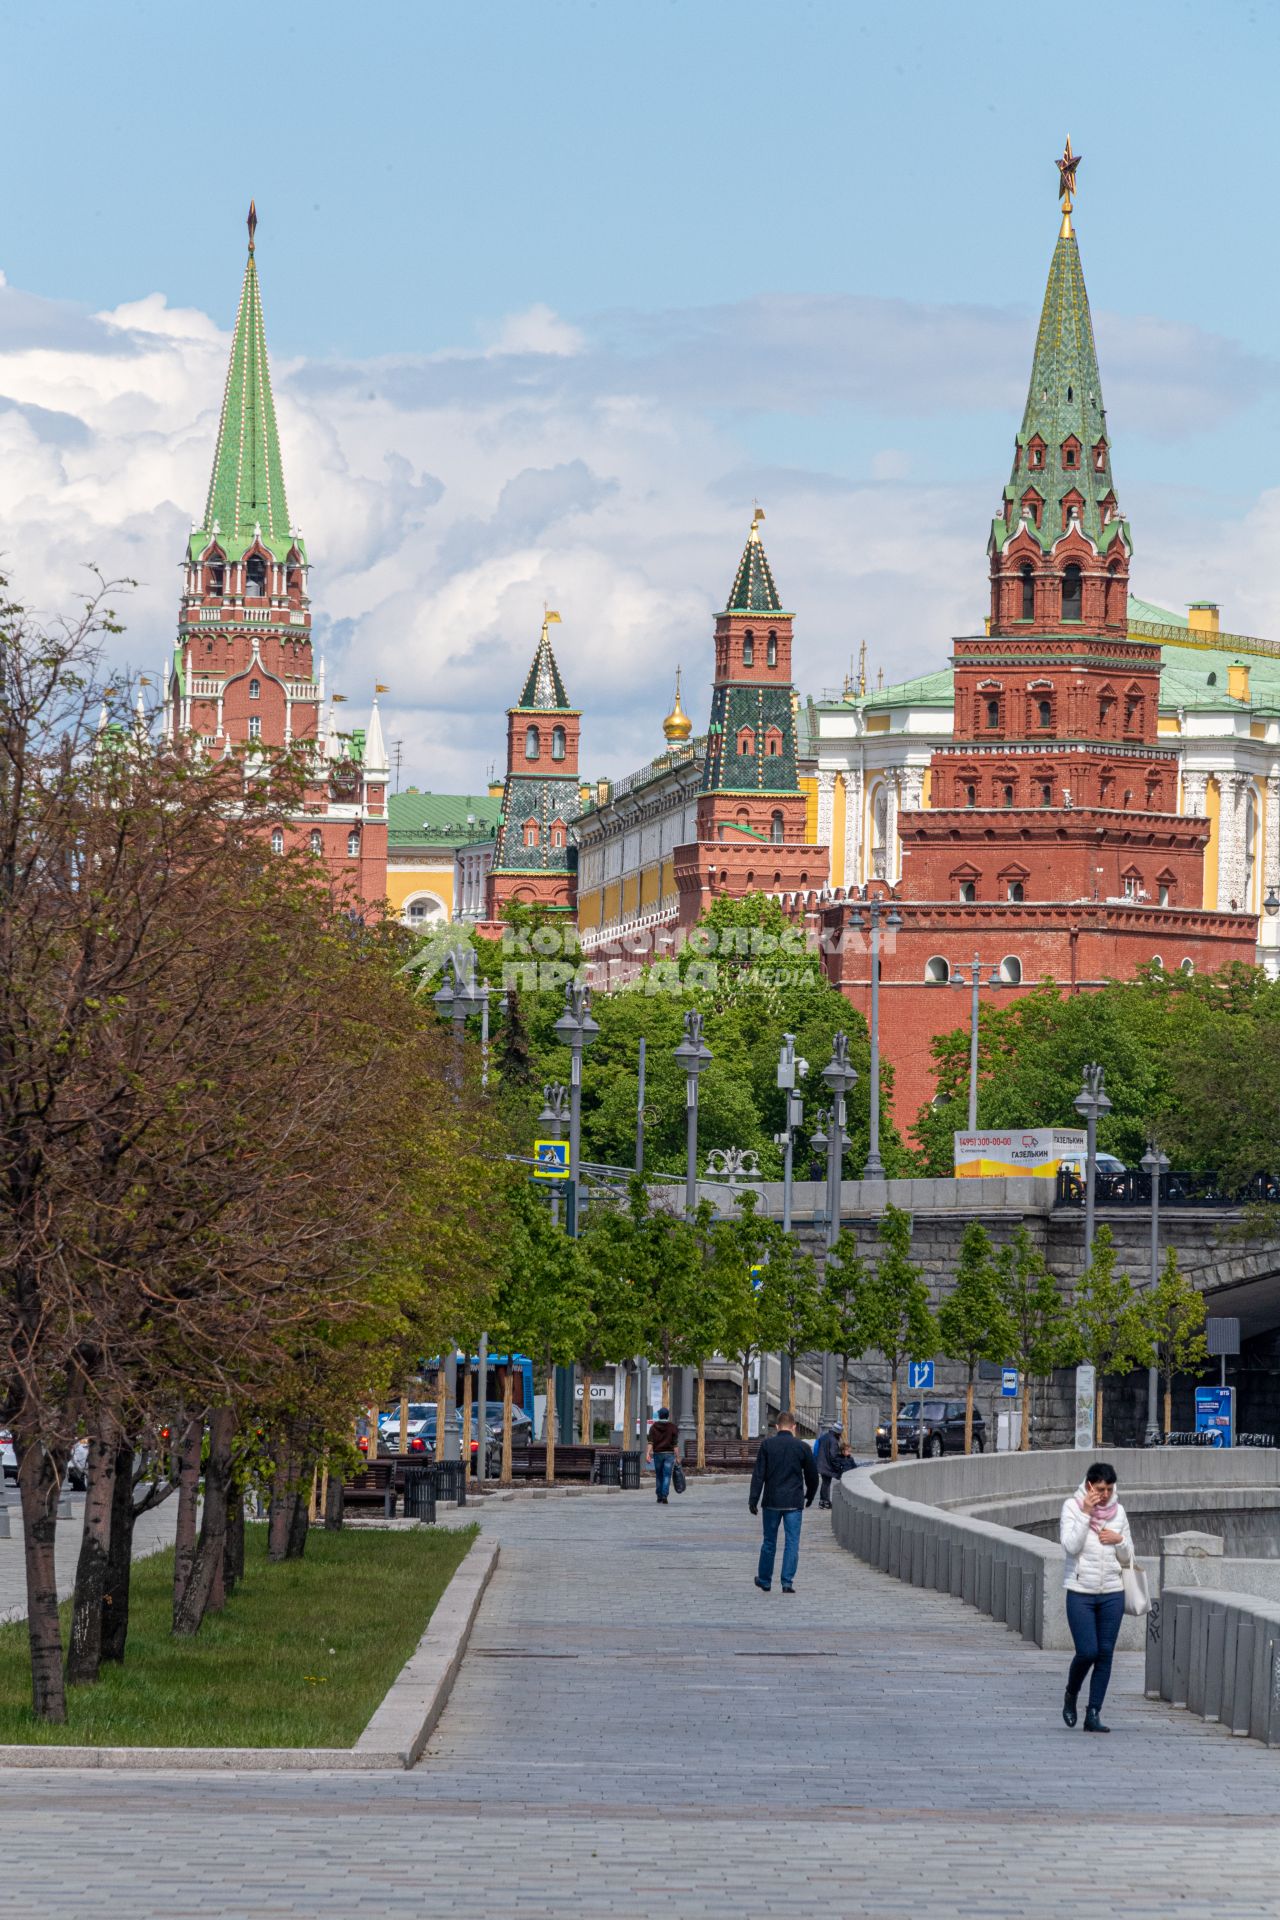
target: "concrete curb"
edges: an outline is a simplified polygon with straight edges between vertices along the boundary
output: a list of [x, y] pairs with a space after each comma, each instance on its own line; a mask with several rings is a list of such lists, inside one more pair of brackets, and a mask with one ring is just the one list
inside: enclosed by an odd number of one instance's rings
[[417, 1762], [449, 1698], [463, 1658], [478, 1609], [499, 1557], [498, 1543], [476, 1539], [450, 1581], [417, 1645], [352, 1749], [142, 1748], [0, 1745], [0, 1770], [58, 1770], [101, 1769], [135, 1772], [321, 1772], [407, 1770]]

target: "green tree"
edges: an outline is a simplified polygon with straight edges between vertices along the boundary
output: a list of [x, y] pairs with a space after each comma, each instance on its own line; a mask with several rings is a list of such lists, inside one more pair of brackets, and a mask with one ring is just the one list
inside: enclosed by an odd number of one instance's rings
[[912, 1355], [922, 1356], [933, 1350], [936, 1328], [921, 1268], [910, 1260], [912, 1225], [909, 1213], [888, 1205], [881, 1223], [879, 1236], [883, 1249], [869, 1272], [862, 1294], [862, 1320], [867, 1346], [880, 1352], [889, 1366], [891, 1375], [890, 1434], [891, 1458], [898, 1458], [899, 1371], [903, 1361]]
[[1206, 1315], [1204, 1298], [1179, 1268], [1175, 1250], [1170, 1246], [1159, 1281], [1143, 1301], [1148, 1330], [1155, 1346], [1155, 1363], [1163, 1381], [1163, 1431], [1167, 1442], [1171, 1424], [1171, 1400], [1174, 1375], [1183, 1373], [1200, 1374], [1208, 1357], [1204, 1328]]
[[1096, 1234], [1092, 1258], [1080, 1276], [1069, 1321], [1068, 1343], [1073, 1357], [1093, 1365], [1096, 1371], [1095, 1440], [1099, 1446], [1103, 1443], [1104, 1376], [1153, 1363], [1153, 1342], [1144, 1311], [1144, 1304], [1134, 1290], [1128, 1274], [1115, 1272], [1116, 1256], [1110, 1227], [1102, 1226]]
[[1008, 1320], [1009, 1345], [1004, 1357], [1017, 1365], [1021, 1387], [1021, 1450], [1030, 1448], [1032, 1381], [1049, 1375], [1063, 1361], [1068, 1329], [1067, 1315], [1056, 1279], [1025, 1227], [1021, 1226], [997, 1256], [1000, 1292]]
[[1013, 1326], [1000, 1288], [1000, 1275], [988, 1234], [978, 1221], [970, 1221], [963, 1232], [953, 1284], [937, 1315], [938, 1331], [942, 1354], [962, 1362], [966, 1368], [965, 1454], [972, 1452], [973, 1432], [974, 1382], [979, 1361], [1004, 1361], [1013, 1349]]
[[793, 1236], [780, 1233], [770, 1247], [758, 1299], [758, 1323], [761, 1346], [770, 1351], [783, 1351], [790, 1360], [790, 1397], [788, 1411], [795, 1412], [796, 1370], [799, 1354], [826, 1345], [827, 1315], [815, 1260]]
[[[755, 1195], [746, 1194], [737, 1213], [713, 1222], [709, 1243], [712, 1284], [718, 1300], [722, 1331], [722, 1350], [733, 1357], [741, 1367], [740, 1438], [748, 1438], [749, 1412], [749, 1377], [752, 1360], [760, 1355], [760, 1319], [756, 1269], [762, 1273], [781, 1228], [758, 1213]], [[761, 1395], [761, 1434], [765, 1431], [766, 1417], [763, 1391]]]
[[858, 1254], [856, 1235], [844, 1228], [828, 1253], [823, 1273], [822, 1292], [826, 1311], [828, 1347], [840, 1360], [840, 1411], [841, 1427], [848, 1443], [849, 1426], [848, 1403], [848, 1362], [864, 1353], [867, 1343], [864, 1303], [868, 1274], [866, 1261]]
[[[578, 1243], [553, 1224], [540, 1199], [524, 1188], [513, 1197], [506, 1263], [494, 1307], [494, 1325], [512, 1353], [520, 1348], [542, 1360], [546, 1381], [547, 1481], [555, 1481], [556, 1416], [554, 1382], [554, 1367], [574, 1364], [588, 1335], [592, 1309], [590, 1278]], [[504, 1474], [510, 1474], [504, 1450]]]

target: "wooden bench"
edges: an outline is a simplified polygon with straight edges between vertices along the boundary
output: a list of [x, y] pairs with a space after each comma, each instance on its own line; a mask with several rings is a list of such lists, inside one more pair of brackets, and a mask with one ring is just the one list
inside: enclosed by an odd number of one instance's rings
[[[737, 1436], [708, 1436], [705, 1441], [705, 1466], [708, 1471], [749, 1472], [753, 1470], [759, 1443], [758, 1437], [744, 1440]], [[697, 1454], [696, 1440], [689, 1439], [683, 1442], [683, 1461], [686, 1468], [693, 1467]]]
[[[595, 1477], [596, 1455], [609, 1450], [580, 1444], [557, 1444], [555, 1451], [555, 1479], [591, 1483]], [[547, 1450], [546, 1443], [533, 1443], [512, 1449], [512, 1478], [531, 1479], [545, 1479]]]
[[396, 1464], [394, 1460], [379, 1461], [353, 1476], [343, 1484], [343, 1507], [366, 1507], [381, 1508], [386, 1518], [394, 1518], [397, 1491]]

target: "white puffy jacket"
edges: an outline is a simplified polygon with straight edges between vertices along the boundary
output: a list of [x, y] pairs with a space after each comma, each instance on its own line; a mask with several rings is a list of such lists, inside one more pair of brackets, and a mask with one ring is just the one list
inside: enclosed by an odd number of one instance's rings
[[1065, 1589], [1085, 1593], [1109, 1593], [1121, 1591], [1123, 1586], [1120, 1568], [1134, 1563], [1134, 1553], [1127, 1515], [1120, 1504], [1114, 1518], [1107, 1523], [1109, 1529], [1123, 1535], [1119, 1544], [1103, 1544], [1091, 1526], [1089, 1515], [1081, 1508], [1085, 1490], [1083, 1482], [1075, 1495], [1064, 1502], [1060, 1519], [1060, 1540], [1067, 1557], [1064, 1581]]

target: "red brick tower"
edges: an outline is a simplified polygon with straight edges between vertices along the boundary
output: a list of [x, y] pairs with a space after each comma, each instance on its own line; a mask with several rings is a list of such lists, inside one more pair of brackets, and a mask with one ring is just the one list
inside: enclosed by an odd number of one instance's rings
[[[1207, 821], [1179, 814], [1177, 757], [1157, 743], [1160, 648], [1129, 636], [1126, 613], [1131, 535], [1117, 506], [1090, 314], [1071, 211], [1075, 165], [1068, 148], [1062, 167], [1064, 211], [1042, 312], [1028, 397], [1008, 485], [989, 542], [991, 612], [987, 634], [954, 641], [954, 739], [932, 757], [928, 808], [899, 815], [904, 874], [897, 893], [904, 924], [882, 960], [886, 1052], [897, 1068], [897, 1124], [906, 1126], [933, 1089], [929, 1040], [960, 1023], [954, 995], [936, 991], [978, 951], [1012, 989], [1050, 979], [1072, 992], [1132, 973], [1153, 961], [1200, 970], [1253, 959], [1255, 918], [1202, 910]], [[869, 998], [868, 961], [861, 941], [846, 936], [831, 971], [855, 1003]], [[842, 923], [842, 908], [826, 914], [830, 934]]]
[[549, 638], [549, 625], [560, 622], [560, 614], [548, 611], [519, 702], [508, 711], [508, 758], [493, 864], [487, 879], [486, 924], [491, 931], [501, 926], [507, 903], [518, 902], [569, 915], [576, 909], [576, 849], [571, 844], [571, 830], [580, 810], [579, 757], [581, 710], [571, 708]]
[[375, 695], [369, 726], [340, 732], [330, 706], [322, 734], [323, 673], [314, 675], [306, 544], [289, 517], [268, 364], [255, 256], [256, 211], [250, 205], [248, 254], [203, 525], [192, 530], [186, 555], [178, 637], [165, 687], [164, 726], [169, 738], [191, 740], [201, 752], [241, 760], [247, 780], [260, 774], [274, 752], [305, 750], [309, 773], [302, 810], [272, 837], [276, 851], [301, 844], [323, 860], [340, 888], [366, 907], [377, 906], [386, 892], [388, 759]]
[[677, 848], [674, 857], [682, 926], [693, 925], [717, 892], [739, 897], [752, 891], [777, 892], [822, 887], [828, 876], [828, 851], [807, 841], [805, 795], [798, 784], [792, 678], [792, 614], [783, 610], [759, 533], [763, 512], [757, 508], [725, 609], [717, 616], [715, 630], [715, 674], [702, 784], [696, 807], [696, 842]]

